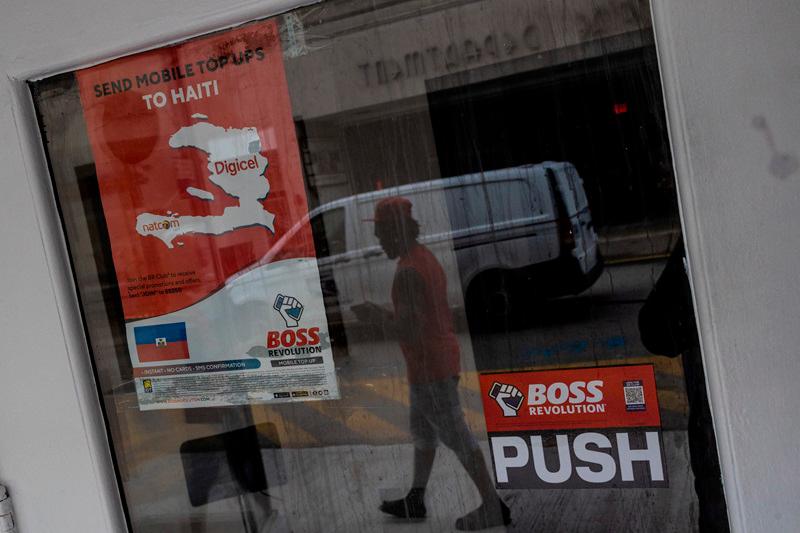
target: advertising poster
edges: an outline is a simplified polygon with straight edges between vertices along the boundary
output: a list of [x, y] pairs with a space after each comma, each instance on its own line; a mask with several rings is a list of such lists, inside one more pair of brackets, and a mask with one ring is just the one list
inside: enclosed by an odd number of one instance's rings
[[655, 378], [652, 365], [628, 365], [571, 369], [485, 374], [480, 375], [480, 384], [497, 488], [622, 488], [667, 487], [668, 483]]
[[339, 398], [308, 213], [308, 208], [276, 22], [269, 20], [110, 62], [77, 72], [81, 100], [96, 165], [97, 177], [125, 317], [127, 340], [141, 410]]

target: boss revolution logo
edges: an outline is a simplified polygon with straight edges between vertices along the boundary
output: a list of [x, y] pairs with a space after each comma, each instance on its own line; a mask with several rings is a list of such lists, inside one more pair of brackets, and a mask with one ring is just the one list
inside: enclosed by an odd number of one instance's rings
[[281, 316], [284, 320], [287, 328], [297, 328], [303, 313], [304, 307], [296, 298], [289, 296], [278, 294], [276, 297], [273, 307]]
[[303, 304], [295, 297], [281, 294], [277, 294], [272, 308], [283, 318], [287, 329], [280, 331], [268, 331], [266, 341], [269, 357], [282, 357], [294, 355], [303, 355], [321, 353], [319, 327], [301, 328], [300, 323], [304, 310]]
[[[529, 384], [527, 390], [527, 415], [532, 416], [542, 416], [605, 413], [606, 405], [603, 401], [603, 380], [577, 380], [572, 382], [536, 383]], [[502, 411], [504, 417], [517, 417], [526, 396], [514, 384], [506, 384], [494, 381], [487, 395], [496, 402]], [[640, 381], [626, 383], [626, 403], [629, 396], [633, 397], [636, 391], [643, 398]], [[629, 405], [628, 410], [642, 410], [644, 405], [642, 398], [641, 408]], [[638, 391], [628, 387], [628, 383], [635, 383], [639, 385]]]
[[494, 382], [488, 394], [490, 398], [494, 399], [502, 410], [504, 417], [516, 417], [524, 399], [523, 394], [514, 385], [504, 384]]
[[528, 390], [528, 413], [532, 416], [563, 415], [605, 413], [607, 405], [603, 401], [604, 380], [575, 380], [568, 382], [556, 382], [548, 384], [538, 383], [530, 384]]

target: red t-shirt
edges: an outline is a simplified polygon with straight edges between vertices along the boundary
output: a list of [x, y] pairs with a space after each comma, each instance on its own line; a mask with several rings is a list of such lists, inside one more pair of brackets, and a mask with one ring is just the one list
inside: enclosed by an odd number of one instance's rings
[[416, 311], [419, 316], [414, 318], [414, 327], [421, 330], [421, 345], [414, 345], [400, 341], [400, 346], [406, 361], [409, 383], [424, 383], [445, 379], [459, 375], [460, 369], [459, 346], [454, 332], [452, 315], [447, 300], [447, 279], [444, 271], [437, 259], [425, 246], [418, 244], [399, 260], [392, 289], [392, 300], [396, 313], [402, 296], [398, 281], [404, 270], [409, 269], [418, 275], [424, 285], [423, 308]]

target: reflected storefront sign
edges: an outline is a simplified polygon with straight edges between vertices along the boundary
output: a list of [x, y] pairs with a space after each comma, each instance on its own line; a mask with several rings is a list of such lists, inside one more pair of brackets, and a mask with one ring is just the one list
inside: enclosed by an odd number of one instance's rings
[[[610, 0], [600, 3], [572, 0], [557, 4], [525, 0], [483, 1], [451, 3], [443, 2], [403, 2], [394, 9], [387, 8], [392, 15], [376, 25], [373, 15], [337, 2], [291, 16], [291, 31], [284, 30], [285, 49], [294, 51], [287, 61], [287, 75], [291, 83], [304, 78], [311, 72], [326, 71], [326, 84], [299, 86], [291, 92], [295, 115], [307, 119], [427, 94], [426, 83], [449, 74], [464, 73], [468, 84], [477, 81], [475, 74], [491, 67], [495, 77], [526, 71], [559, 62], [638, 47], [652, 41], [649, 3], [638, 0]], [[330, 14], [331, 22], [316, 17], [320, 10]], [[605, 40], [605, 46], [596, 50], [590, 46]], [[560, 54], [575, 53], [553, 58], [555, 50]]]

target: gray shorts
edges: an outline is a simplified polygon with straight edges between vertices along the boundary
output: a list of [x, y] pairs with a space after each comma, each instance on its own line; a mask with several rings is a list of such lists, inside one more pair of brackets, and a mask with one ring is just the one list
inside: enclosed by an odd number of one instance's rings
[[467, 424], [460, 403], [458, 392], [458, 376], [448, 379], [426, 383], [410, 384], [410, 429], [415, 447], [419, 449], [428, 450], [435, 449], [439, 440], [458, 455], [478, 449], [478, 444]]

